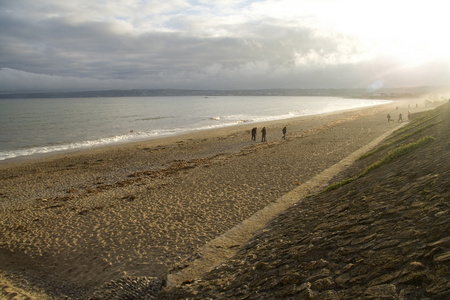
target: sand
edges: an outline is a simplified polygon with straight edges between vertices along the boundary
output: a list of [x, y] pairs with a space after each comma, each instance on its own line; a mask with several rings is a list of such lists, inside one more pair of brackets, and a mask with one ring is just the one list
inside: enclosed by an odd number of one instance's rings
[[[102, 290], [101, 299], [124, 299], [129, 295], [141, 300], [151, 294], [159, 300], [193, 299], [377, 299], [450, 299], [450, 225], [448, 221], [450, 193], [450, 102], [430, 111], [412, 115], [411, 122], [382, 141], [371, 154], [353, 162], [331, 181], [342, 183], [344, 179], [355, 178], [336, 189], [317, 193], [308, 197], [292, 196], [298, 200], [284, 211], [276, 215], [258, 232], [240, 246], [236, 253], [200, 276], [177, 285], [169, 285], [152, 294], [145, 282], [127, 285], [122, 280], [110, 290]], [[297, 190], [300, 186], [277, 200], [277, 204]], [[347, 162], [351, 155], [337, 164]], [[263, 211], [270, 207], [271, 212], [274, 205], [270, 204]], [[245, 224], [261, 211], [242, 223]]]
[[[268, 205], [375, 139], [399, 125], [397, 121], [388, 123], [385, 118], [388, 112], [395, 118], [401, 112], [406, 119], [409, 104], [411, 113], [427, 109], [422, 105], [414, 107], [418, 100], [399, 100], [389, 105], [259, 124], [248, 124], [211, 131], [198, 132], [180, 136], [35, 158], [28, 158], [0, 163], [0, 286], [3, 294], [10, 295], [14, 292], [18, 297], [85, 298], [102, 283], [128, 276], [153, 276], [164, 278], [203, 245], [231, 229]], [[258, 126], [257, 141], [252, 143], [250, 131], [253, 126]], [[267, 128], [267, 142], [259, 142], [263, 125]], [[281, 139], [281, 130], [286, 125], [288, 131], [286, 140]]]

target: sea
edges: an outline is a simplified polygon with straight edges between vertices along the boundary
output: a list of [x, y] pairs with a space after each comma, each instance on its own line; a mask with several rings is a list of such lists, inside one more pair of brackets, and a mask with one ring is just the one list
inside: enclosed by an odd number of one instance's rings
[[349, 109], [387, 104], [389, 100], [352, 99], [333, 97], [267, 96], [177, 96], [175, 97], [124, 97], [21, 99], [0, 99], [0, 161], [6, 161], [13, 158], [109, 145], [181, 134], [195, 131], [219, 128], [241, 124], [285, 119], [303, 116], [314, 115]]

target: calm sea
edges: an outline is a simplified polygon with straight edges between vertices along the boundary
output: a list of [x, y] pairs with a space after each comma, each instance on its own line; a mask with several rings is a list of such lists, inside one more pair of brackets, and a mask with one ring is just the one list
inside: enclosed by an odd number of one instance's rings
[[0, 160], [29, 155], [98, 146], [178, 134], [194, 131], [264, 121], [284, 119], [301, 116], [317, 114], [366, 106], [380, 105], [389, 102], [384, 100], [347, 99], [332, 97], [263, 97], [239, 96], [228, 97], [133, 97], [111, 98], [74, 98], [52, 99], [0, 99]]

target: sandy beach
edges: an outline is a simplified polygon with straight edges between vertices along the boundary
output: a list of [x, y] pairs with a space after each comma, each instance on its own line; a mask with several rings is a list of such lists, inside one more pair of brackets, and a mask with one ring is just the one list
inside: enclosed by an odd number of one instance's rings
[[[259, 231], [243, 242], [233, 254], [199, 276], [188, 276], [183, 282], [166, 286], [154, 293], [145, 281], [130, 284], [122, 279], [95, 299], [123, 299], [130, 296], [140, 300], [150, 295], [159, 300], [190, 299], [250, 299], [254, 300], [281, 299], [450, 299], [450, 225], [448, 221], [450, 192], [450, 151], [450, 103], [446, 103], [433, 110], [411, 115], [411, 120], [393, 132], [373, 141], [378, 145], [368, 151], [366, 145], [304, 184], [308, 185], [338, 165], [349, 163], [331, 180], [332, 184], [325, 189], [304, 197], [298, 193], [303, 187], [298, 187], [276, 201], [275, 207], [292, 194], [294, 202], [269, 220]], [[268, 208], [274, 207], [272, 202], [267, 207], [240, 224], [238, 229]], [[177, 276], [205, 257], [201, 256], [192, 262], [187, 262], [190, 266], [175, 274]], [[220, 237], [207, 244], [214, 246]], [[355, 160], [348, 159], [362, 151]]]
[[[206, 243], [242, 222], [266, 206], [389, 130], [398, 125], [397, 116], [401, 112], [406, 123], [409, 108], [411, 113], [426, 110], [421, 100], [397, 100], [390, 104], [370, 108], [256, 124], [249, 124], [173, 137], [42, 157], [8, 161], [0, 163], [0, 296], [15, 294], [20, 298], [58, 298], [85, 299], [102, 283], [128, 276], [151, 276], [165, 278], [168, 272]], [[251, 141], [251, 128], [258, 127], [257, 141]], [[261, 128], [267, 127], [267, 142], [261, 142]], [[287, 126], [286, 140], [281, 139], [283, 126]], [[394, 117], [394, 122], [386, 122], [387, 113]]]

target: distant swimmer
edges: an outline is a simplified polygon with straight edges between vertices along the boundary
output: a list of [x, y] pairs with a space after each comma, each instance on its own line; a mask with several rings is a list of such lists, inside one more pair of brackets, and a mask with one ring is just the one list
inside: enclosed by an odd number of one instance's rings
[[287, 130], [285, 126], [282, 130], [283, 136], [282, 134], [282, 139], [285, 139]]
[[266, 129], [264, 126], [262, 130], [261, 129], [262, 137], [261, 142], [265, 142], [266, 140]]

